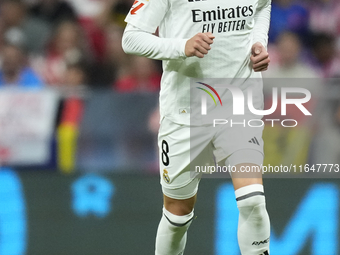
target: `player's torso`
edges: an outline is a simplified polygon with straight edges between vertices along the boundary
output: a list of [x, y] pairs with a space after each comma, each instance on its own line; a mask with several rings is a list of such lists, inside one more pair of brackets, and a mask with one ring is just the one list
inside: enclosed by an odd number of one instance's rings
[[[169, 9], [160, 26], [160, 36], [168, 38], [190, 38], [200, 32], [211, 32], [215, 37], [214, 42], [208, 54], [202, 59], [192, 58], [188, 58], [178, 71], [189, 77], [203, 78], [230, 78], [240, 76], [244, 77], [250, 75], [249, 60], [250, 50], [252, 42], [252, 30], [254, 26], [254, 17], [259, 2], [264, 0], [169, 0]], [[165, 64], [165, 71], [178, 68], [178, 62], [170, 62]]]
[[190, 38], [200, 32], [211, 32], [215, 37], [214, 41], [208, 54], [202, 59], [195, 57], [186, 58], [185, 60], [172, 60], [163, 62], [164, 74], [162, 79], [161, 104], [162, 115], [170, 115], [172, 120], [181, 123], [187, 123], [187, 115], [179, 113], [181, 109], [190, 109], [190, 78], [200, 79], [213, 78], [258, 78], [261, 74], [253, 72], [250, 63], [250, 58], [251, 46], [253, 42], [252, 34], [252, 30], [254, 26], [254, 18], [258, 4], [268, 0], [169, 0], [169, 9], [164, 18], [160, 26], [160, 36], [168, 38]]
[[252, 23], [258, 3], [258, 2], [264, 0], [169, 0], [169, 11], [164, 20], [166, 24], [166, 28], [171, 35], [176, 37], [193, 35], [199, 32], [211, 32], [215, 35], [221, 34], [225, 34], [226, 36], [236, 34], [242, 34], [242, 31], [247, 31], [252, 27]]

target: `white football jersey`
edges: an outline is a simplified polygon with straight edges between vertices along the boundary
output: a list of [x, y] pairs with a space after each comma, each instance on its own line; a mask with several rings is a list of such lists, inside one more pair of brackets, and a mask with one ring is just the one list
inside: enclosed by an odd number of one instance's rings
[[[251, 47], [255, 41], [254, 37], [263, 44], [267, 44], [267, 38], [254, 35], [253, 30], [255, 23], [255, 16], [260, 10], [270, 7], [270, 0], [145, 0], [136, 0], [131, 9], [125, 21], [134, 26], [150, 33], [154, 33], [159, 26], [159, 36], [163, 38], [189, 39], [199, 32], [211, 32], [215, 37], [214, 42], [211, 46], [211, 50], [202, 59], [195, 57], [186, 57], [170, 60], [163, 60], [163, 74], [161, 82], [160, 103], [161, 116], [180, 124], [190, 124], [190, 78], [200, 79], [215, 78], [261, 78], [261, 74], [253, 71], [250, 63]], [[253, 95], [262, 98], [262, 90], [261, 88]], [[263, 29], [269, 29], [264, 24]], [[268, 31], [264, 31], [265, 37]]]

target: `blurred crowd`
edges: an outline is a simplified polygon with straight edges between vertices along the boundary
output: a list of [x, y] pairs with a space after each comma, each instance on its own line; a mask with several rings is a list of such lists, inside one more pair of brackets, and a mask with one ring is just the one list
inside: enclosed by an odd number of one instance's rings
[[[147, 91], [158, 92], [161, 72], [160, 63], [143, 58], [124, 54], [121, 47], [121, 38], [125, 26], [124, 19], [134, 0], [2, 0], [0, 4], [0, 62], [1, 66], [0, 81], [0, 86], [18, 84], [22, 86], [38, 87], [47, 86], [73, 86], [86, 84], [91, 87], [110, 87], [119, 92]], [[269, 36], [269, 50], [272, 62], [269, 70], [265, 73], [266, 77], [281, 77], [299, 78], [318, 77], [327, 78], [340, 76], [340, 2], [336, 0], [273, 0], [272, 7], [272, 15]]]
[[273, 0], [271, 20], [269, 35], [269, 45], [268, 47], [272, 62], [268, 71], [263, 76], [279, 78], [313, 78], [317, 77], [324, 78], [332, 78], [340, 76], [340, 60], [339, 56], [340, 48], [340, 2], [337, 0]]
[[1, 66], [0, 79], [0, 86], [15, 85], [27, 87], [36, 87], [51, 86], [55, 87], [85, 85], [92, 87], [110, 87], [120, 92], [145, 91], [158, 91], [161, 72], [159, 63], [139, 57], [127, 56], [121, 48], [121, 38], [125, 26], [124, 19], [134, 0], [24, 0], [1, 0], [0, 5], [0, 62]]

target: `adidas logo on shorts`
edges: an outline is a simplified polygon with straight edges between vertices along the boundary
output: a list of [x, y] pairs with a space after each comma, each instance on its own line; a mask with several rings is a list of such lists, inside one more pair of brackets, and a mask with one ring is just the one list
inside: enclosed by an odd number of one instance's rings
[[260, 145], [256, 137], [253, 138], [247, 142], [252, 143], [259, 145]]

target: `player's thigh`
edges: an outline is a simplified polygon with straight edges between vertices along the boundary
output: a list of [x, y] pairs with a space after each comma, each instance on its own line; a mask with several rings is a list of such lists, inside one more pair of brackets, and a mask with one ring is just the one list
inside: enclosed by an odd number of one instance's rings
[[198, 126], [193, 133], [191, 127], [174, 123], [166, 119], [162, 119], [161, 125], [158, 138], [158, 142], [160, 151], [160, 169], [162, 190], [164, 195], [164, 204], [166, 209], [175, 214], [181, 215], [191, 211], [196, 201], [196, 195], [201, 174], [190, 171], [190, 165], [206, 164], [205, 160], [212, 160], [212, 148], [209, 156], [206, 152], [206, 149], [210, 143], [209, 140], [209, 135], [205, 134], [203, 129], [201, 135], [198, 134], [201, 132]]
[[[225, 165], [230, 169], [232, 169], [231, 175], [235, 189], [236, 189], [253, 184], [262, 184], [262, 174], [261, 167], [263, 163], [264, 154], [263, 151], [263, 142], [262, 137], [263, 127], [242, 126], [237, 126], [230, 128], [227, 127], [218, 131], [214, 144], [217, 151], [217, 158], [220, 165]], [[245, 117], [245, 124], [250, 119]], [[240, 119], [238, 123], [242, 123]]]
[[261, 166], [263, 163], [263, 154], [261, 151], [250, 149], [242, 149], [233, 153], [226, 159], [224, 163], [229, 166], [232, 166], [233, 172], [232, 170], [231, 175], [234, 187], [235, 190], [240, 188], [246, 186], [253, 184], [263, 184], [262, 177], [262, 173]]
[[[170, 190], [181, 188], [192, 182], [193, 179], [200, 176], [200, 173], [191, 172], [191, 165], [197, 165], [206, 163], [207, 160], [212, 160], [212, 148], [209, 156], [206, 152], [211, 140], [210, 134], [205, 134], [203, 129], [199, 127], [192, 127], [185, 125], [180, 125], [164, 118], [161, 123], [158, 137], [161, 183], [162, 187]], [[176, 199], [186, 199], [190, 197], [173, 196]]]
[[234, 190], [253, 184], [263, 184], [262, 175], [260, 172], [254, 173], [250, 175], [246, 173], [241, 172], [241, 169], [244, 168], [259, 168], [259, 165], [247, 163], [243, 163], [245, 164], [239, 164], [234, 167], [236, 167], [236, 171], [238, 171], [236, 174], [232, 173], [232, 180], [234, 188]]
[[[233, 116], [234, 123], [240, 123], [231, 125], [231, 120], [229, 120], [229, 125], [220, 126], [218, 131], [217, 131], [213, 142], [215, 149], [214, 153], [216, 157], [217, 162], [227, 159], [232, 155], [234, 155], [232, 162], [228, 161], [226, 163], [234, 166], [238, 164], [243, 163], [262, 164], [263, 160], [263, 157], [258, 159], [254, 163], [254, 158], [249, 157], [253, 155], [248, 154], [249, 151], [256, 151], [263, 155], [263, 141], [262, 136], [263, 130], [263, 126], [254, 126], [254, 123], [257, 122], [261, 123], [261, 119], [259, 117], [252, 115], [248, 116], [244, 116], [238, 117]], [[248, 151], [246, 154], [239, 153], [235, 154], [238, 151]], [[252, 119], [254, 120], [250, 122], [251, 124], [249, 126], [249, 120]]]

